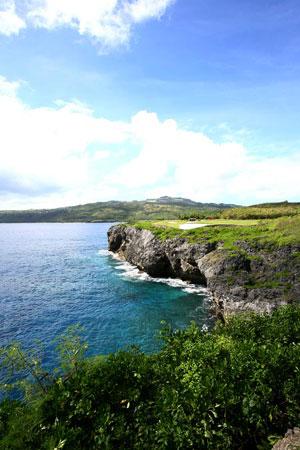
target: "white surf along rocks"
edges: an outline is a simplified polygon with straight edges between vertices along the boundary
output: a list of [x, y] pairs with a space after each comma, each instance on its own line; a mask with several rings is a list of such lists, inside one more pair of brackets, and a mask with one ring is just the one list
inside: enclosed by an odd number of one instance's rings
[[[109, 250], [117, 254], [119, 258], [135, 266], [140, 270], [155, 278], [176, 278], [206, 287], [210, 293], [217, 313], [224, 315], [241, 310], [270, 311], [275, 307], [300, 297], [299, 293], [300, 285], [294, 282], [300, 269], [292, 263], [290, 255], [292, 250], [288, 248], [275, 249], [271, 251], [262, 247], [251, 247], [245, 242], [238, 242], [239, 251], [233, 253], [223, 248], [222, 243], [218, 242], [189, 243], [186, 239], [180, 238], [161, 240], [155, 237], [151, 231], [137, 228], [133, 226], [121, 224], [112, 226], [108, 232]], [[290, 282], [283, 285], [272, 281], [277, 274], [284, 272], [289, 274]], [[286, 286], [291, 286], [287, 290]]]

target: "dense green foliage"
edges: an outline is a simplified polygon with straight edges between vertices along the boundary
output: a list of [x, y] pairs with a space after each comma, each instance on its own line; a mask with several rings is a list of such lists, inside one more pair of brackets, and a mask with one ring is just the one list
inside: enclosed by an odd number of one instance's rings
[[180, 215], [180, 219], [185, 220], [195, 219], [199, 220], [206, 219], [233, 219], [237, 220], [258, 219], [271, 219], [290, 216], [289, 217], [295, 216], [300, 214], [300, 203], [281, 202], [277, 203], [268, 203], [246, 207], [220, 208], [214, 210], [210, 209], [201, 211], [197, 210], [191, 210]]
[[179, 216], [179, 219], [184, 221], [193, 219], [193, 220], [214, 219], [221, 217], [223, 210], [224, 209], [220, 209], [210, 210], [205, 209], [203, 210], [189, 210]]
[[285, 202], [274, 204], [274, 203], [251, 206], [251, 207], [236, 208], [220, 212], [220, 217], [227, 219], [272, 219], [281, 217], [286, 216], [295, 216], [300, 214], [300, 203], [292, 203]]
[[189, 216], [204, 210], [208, 213], [212, 210], [226, 209], [235, 205], [213, 204], [207, 204], [195, 202], [187, 199], [175, 199], [167, 197], [154, 200], [125, 202], [117, 201], [102, 202], [63, 208], [36, 210], [14, 211], [0, 211], [0, 223], [15, 222], [19, 223], [26, 222], [107, 222], [137, 220], [176, 219], [183, 214]]
[[300, 203], [279, 202], [281, 203], [269, 203], [244, 207], [239, 207], [210, 210], [196, 211], [191, 210], [185, 213], [180, 216], [180, 219], [185, 220], [192, 218], [201, 220], [202, 219], [234, 219], [238, 220], [255, 219], [271, 219], [289, 216], [291, 217], [300, 214]]
[[49, 383], [45, 383], [46, 393], [42, 388], [23, 401], [4, 401], [0, 406], [0, 448], [5, 450], [48, 449], [176, 449], [240, 450], [269, 449], [276, 436], [284, 434], [287, 428], [299, 425], [300, 417], [300, 307], [288, 306], [279, 309], [270, 315], [245, 315], [232, 317], [226, 325], [217, 324], [211, 332], [199, 329], [195, 324], [185, 330], [173, 332], [166, 327], [163, 331], [164, 346], [158, 354], [146, 355], [135, 349], [126, 352], [122, 351], [107, 357], [88, 359], [82, 358], [82, 346], [79, 339], [72, 335], [71, 342], [64, 338], [60, 347], [68, 375], [60, 374]]

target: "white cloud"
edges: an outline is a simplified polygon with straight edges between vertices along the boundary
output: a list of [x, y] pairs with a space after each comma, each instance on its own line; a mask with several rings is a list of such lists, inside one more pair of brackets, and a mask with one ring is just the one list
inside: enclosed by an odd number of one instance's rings
[[174, 0], [156, 0], [152, 1], [146, 0], [136, 0], [132, 3], [126, 2], [125, 5], [125, 10], [127, 9], [130, 17], [136, 22], [140, 22], [146, 20], [150, 18], [158, 18], [162, 16], [165, 12], [168, 6], [174, 2]]
[[19, 34], [20, 30], [26, 27], [24, 20], [18, 16], [16, 12], [16, 8], [14, 0], [0, 0], [0, 34], [5, 34], [3, 35], [9, 36], [15, 34]]
[[286, 157], [274, 157], [260, 158], [252, 156], [244, 145], [232, 141], [219, 144], [200, 132], [188, 131], [178, 127], [174, 120], [159, 121], [157, 114], [141, 112], [132, 118], [131, 124], [132, 140], [140, 145], [140, 151], [138, 155], [115, 172], [111, 177], [110, 182], [115, 185], [123, 185], [135, 192], [145, 191], [149, 197], [156, 197], [162, 195], [184, 196], [201, 201], [222, 202], [233, 202], [245, 204], [257, 201], [278, 201], [286, 199], [299, 199], [300, 195], [299, 175], [300, 167], [300, 152]]
[[1, 95], [14, 98], [15, 96], [16, 98], [17, 91], [19, 88], [21, 84], [21, 82], [17, 81], [13, 82], [9, 82], [6, 78], [0, 75], [0, 95]]
[[201, 132], [184, 130], [172, 119], [161, 121], [156, 114], [142, 111], [133, 116], [129, 122], [118, 122], [99, 118], [86, 106], [78, 102], [57, 102], [51, 107], [31, 108], [22, 101], [18, 93], [20, 83], [11, 83], [0, 76], [0, 191], [1, 209], [27, 207], [50, 207], [113, 199], [127, 199], [153, 197], [161, 195], [184, 196], [200, 201], [248, 203], [263, 201], [295, 200], [300, 198], [299, 172], [300, 168], [300, 152], [285, 156], [254, 157], [244, 145], [234, 142], [217, 143]]
[[[26, 4], [21, 8], [23, 12], [22, 18], [16, 14], [15, 0], [0, 0], [3, 10], [0, 14], [0, 28], [4, 34], [17, 34], [20, 30], [26, 26], [33, 26], [39, 28], [44, 28], [50, 30], [60, 27], [69, 27], [77, 30], [80, 35], [86, 35], [92, 38], [104, 48], [109, 48], [127, 44], [129, 41], [132, 33], [132, 29], [135, 24], [151, 19], [159, 19], [174, 0], [53, 0], [28, 0]], [[22, 6], [23, 0], [16, 0], [17, 4]]]
[[[108, 151], [104, 151], [100, 154], [100, 149], [107, 144], [123, 142], [126, 137], [126, 125], [94, 117], [93, 113], [85, 106], [77, 102], [69, 103], [60, 102], [55, 106], [51, 107], [31, 108], [22, 102], [17, 93], [18, 83], [9, 83], [5, 78], [0, 78], [0, 121], [1, 125], [0, 142], [0, 190], [5, 198], [10, 193], [29, 196], [40, 195], [46, 195], [51, 192], [65, 191], [75, 192], [80, 186], [89, 185], [90, 166], [94, 164], [95, 155], [97, 160], [104, 159], [110, 157]], [[89, 146], [93, 146], [94, 150], [90, 151]]]

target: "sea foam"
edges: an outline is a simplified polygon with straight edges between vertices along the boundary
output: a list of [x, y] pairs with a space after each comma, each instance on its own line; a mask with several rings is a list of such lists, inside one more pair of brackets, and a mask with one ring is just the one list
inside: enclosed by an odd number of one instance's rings
[[162, 283], [175, 288], [180, 289], [188, 294], [194, 294], [204, 296], [210, 300], [210, 296], [208, 290], [204, 286], [197, 285], [187, 281], [184, 281], [178, 278], [165, 278], [161, 277], [157, 278], [152, 277], [145, 272], [142, 271], [135, 266], [123, 260], [115, 253], [111, 252], [107, 250], [99, 250], [99, 255], [112, 257], [117, 263], [115, 269], [119, 271], [119, 276], [124, 279], [128, 279], [133, 281], [148, 282]]

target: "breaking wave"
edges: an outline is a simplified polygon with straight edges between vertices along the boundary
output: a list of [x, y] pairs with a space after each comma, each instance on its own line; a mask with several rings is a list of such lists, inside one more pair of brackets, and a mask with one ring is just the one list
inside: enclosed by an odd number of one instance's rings
[[125, 261], [121, 260], [119, 256], [116, 254], [107, 250], [99, 250], [99, 254], [102, 256], [109, 256], [118, 262], [117, 263], [115, 269], [119, 271], [119, 276], [124, 279], [129, 279], [133, 281], [146, 282], [152, 282], [165, 284], [171, 287], [178, 288], [189, 294], [194, 294], [202, 296], [205, 295], [209, 300], [210, 296], [208, 290], [204, 286], [197, 285], [187, 281], [184, 281], [178, 278], [154, 278], [139, 269], [135, 266]]
[[105, 249], [100, 249], [99, 251], [98, 249], [98, 254], [101, 256], [110, 256], [111, 254], [111, 252], [109, 250]]

